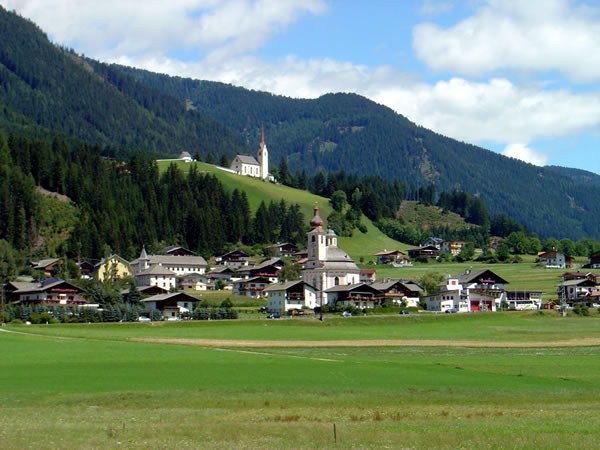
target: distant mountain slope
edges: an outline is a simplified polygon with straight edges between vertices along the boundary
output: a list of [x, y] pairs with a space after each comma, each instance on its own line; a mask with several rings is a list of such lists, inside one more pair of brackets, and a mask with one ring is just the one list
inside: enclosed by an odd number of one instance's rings
[[252, 147], [256, 146], [258, 123], [264, 123], [272, 162], [277, 164], [284, 156], [292, 170], [314, 173], [319, 170], [332, 171], [342, 170], [363, 175], [379, 175], [388, 179], [400, 178], [413, 185], [435, 184], [438, 190], [462, 189], [480, 197], [491, 213], [503, 213], [526, 225], [528, 229], [542, 237], [600, 238], [600, 186], [595, 182], [582, 183], [576, 171], [541, 168], [468, 144], [448, 138], [416, 125], [390, 109], [354, 94], [328, 94], [314, 100], [298, 100], [214, 82], [193, 80], [157, 74], [142, 70], [121, 67], [120, 69], [149, 85], [179, 99], [191, 102], [198, 111], [236, 130]]
[[177, 153], [185, 150], [191, 152], [222, 152], [244, 149], [239, 139], [225, 127], [192, 111], [186, 111], [184, 103], [105, 65], [82, 58], [70, 50], [58, 47], [50, 43], [46, 35], [34, 24], [0, 7], [0, 111], [0, 122], [5, 128], [27, 133], [36, 126], [94, 143], [118, 148], [123, 147], [167, 154]]
[[381, 176], [388, 179], [400, 179], [413, 186], [435, 185], [438, 191], [461, 189], [480, 197], [490, 213], [505, 213], [542, 237], [600, 238], [600, 188], [594, 176], [584, 183], [579, 173], [555, 168], [540, 168], [442, 136], [416, 125], [390, 109], [355, 94], [329, 94], [313, 100], [298, 100], [212, 82], [170, 77], [130, 68], [104, 64], [78, 56], [74, 52], [51, 44], [44, 33], [32, 23], [0, 7], [0, 126], [6, 130], [34, 136], [55, 132], [117, 150], [125, 148], [172, 155], [185, 150], [195, 154], [231, 157], [237, 153], [255, 153], [261, 122], [265, 125], [271, 162], [276, 165], [284, 157], [292, 171], [306, 170], [309, 175], [319, 170]]
[[600, 186], [600, 175], [584, 170], [564, 167], [556, 166], [546, 166], [547, 170], [555, 172], [560, 175], [571, 178], [575, 183], [585, 186]]

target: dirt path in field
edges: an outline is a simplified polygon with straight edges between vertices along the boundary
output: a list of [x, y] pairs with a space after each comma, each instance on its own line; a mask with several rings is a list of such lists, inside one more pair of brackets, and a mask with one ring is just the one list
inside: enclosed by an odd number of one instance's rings
[[276, 348], [337, 347], [466, 347], [489, 348], [528, 348], [571, 347], [600, 346], [600, 338], [593, 338], [540, 342], [536, 341], [502, 342], [429, 340], [347, 340], [313, 341], [286, 341], [264, 340], [224, 340], [202, 339], [174, 339], [152, 338], [133, 338], [129, 341], [181, 345], [224, 348]]

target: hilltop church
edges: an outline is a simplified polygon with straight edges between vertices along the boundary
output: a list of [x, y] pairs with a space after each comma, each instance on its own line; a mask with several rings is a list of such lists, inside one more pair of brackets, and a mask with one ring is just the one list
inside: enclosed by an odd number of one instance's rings
[[330, 229], [325, 231], [323, 227], [324, 222], [319, 215], [319, 208], [314, 208], [314, 216], [310, 222], [311, 229], [308, 233], [308, 259], [302, 272], [302, 280], [316, 288], [317, 304], [321, 305], [326, 302], [325, 290], [339, 285], [351, 285], [360, 283], [360, 270], [351, 257], [338, 247], [338, 239], [334, 231]]
[[269, 172], [268, 151], [265, 142], [264, 131], [264, 127], [261, 126], [261, 139], [256, 158], [251, 156], [241, 155], [238, 154], [234, 159], [230, 167], [231, 170], [240, 175], [245, 175], [258, 178], [265, 180], [269, 179]]

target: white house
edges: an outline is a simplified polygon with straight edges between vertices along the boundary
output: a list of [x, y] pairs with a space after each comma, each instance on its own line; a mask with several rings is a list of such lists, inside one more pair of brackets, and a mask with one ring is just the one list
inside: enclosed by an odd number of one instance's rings
[[316, 297], [316, 292], [315, 288], [301, 280], [277, 283], [267, 287], [265, 291], [267, 295], [267, 310], [271, 312], [276, 312], [283, 313], [292, 310], [313, 309], [317, 306]]
[[175, 288], [177, 284], [176, 274], [170, 270], [159, 265], [155, 265], [142, 272], [135, 274], [136, 285], [141, 286], [156, 286], [168, 290]]
[[441, 291], [429, 295], [423, 298], [427, 306], [427, 311], [439, 311], [444, 312], [451, 309], [461, 312], [478, 311], [495, 311], [499, 308], [502, 301], [507, 299], [504, 287], [508, 282], [491, 271], [486, 269], [476, 271], [468, 270], [456, 276], [449, 276], [441, 287]]
[[195, 273], [200, 274], [205, 274], [208, 265], [205, 259], [201, 256], [185, 255], [180, 256], [174, 255], [148, 255], [144, 247], [139, 258], [133, 261], [129, 264], [133, 274], [135, 276], [155, 266], [159, 266], [172, 272], [176, 275], [183, 275]]
[[550, 250], [548, 251], [538, 252], [539, 263], [547, 268], [567, 268], [572, 266], [573, 258], [555, 250]]
[[161, 294], [152, 296], [142, 300], [147, 309], [156, 309], [160, 310], [164, 318], [168, 320], [176, 320], [181, 316], [179, 314], [193, 311], [195, 303], [199, 301], [199, 300], [185, 293], [169, 293], [167, 294]]

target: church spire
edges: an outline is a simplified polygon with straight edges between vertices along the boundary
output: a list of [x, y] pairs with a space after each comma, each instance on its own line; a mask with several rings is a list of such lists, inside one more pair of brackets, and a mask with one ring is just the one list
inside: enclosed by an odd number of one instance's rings
[[262, 147], [263, 145], [264, 147], [265, 143], [264, 128], [264, 124], [261, 123], [261, 139], [260, 143]]

